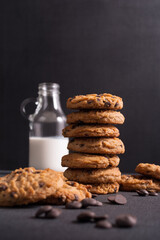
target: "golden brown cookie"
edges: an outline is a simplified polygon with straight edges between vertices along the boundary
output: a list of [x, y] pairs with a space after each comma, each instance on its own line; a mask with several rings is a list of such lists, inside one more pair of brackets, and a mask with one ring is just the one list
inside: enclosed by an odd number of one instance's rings
[[115, 167], [119, 165], [120, 160], [118, 156], [116, 155], [95, 155], [91, 154], [75, 153], [71, 153], [62, 157], [62, 165], [63, 167], [78, 168], [105, 168], [109, 166]]
[[119, 112], [111, 110], [93, 110], [89, 111], [84, 111], [74, 112], [67, 115], [67, 123], [90, 123], [107, 124], [123, 124], [125, 119], [123, 115]]
[[91, 185], [85, 185], [76, 182], [66, 181], [63, 186], [63, 187], [58, 189], [55, 194], [53, 194], [45, 200], [43, 202], [47, 204], [57, 204], [59, 205], [64, 204], [68, 202], [75, 201], [80, 201], [84, 199], [85, 198], [91, 198], [92, 196], [90, 192]]
[[122, 154], [125, 152], [125, 148], [123, 143], [120, 139], [116, 138], [76, 138], [69, 142], [68, 147], [69, 150], [77, 152], [89, 153], [102, 154]]
[[125, 191], [134, 191], [142, 189], [151, 190], [160, 191], [160, 181], [151, 179], [143, 176], [141, 175], [122, 175], [121, 178], [120, 182], [119, 180], [120, 186], [120, 190]]
[[69, 125], [63, 129], [63, 136], [66, 137], [118, 137], [119, 135], [119, 131], [115, 126], [111, 125], [102, 125], [104, 124], [98, 125], [93, 124], [87, 125], [81, 125], [75, 124], [71, 124]]
[[121, 179], [121, 173], [119, 169], [120, 168], [110, 167], [106, 169], [77, 169], [67, 168], [69, 169], [65, 170], [64, 175], [68, 180], [77, 181], [83, 183], [91, 184], [94, 183], [94, 184], [101, 183], [117, 182], [118, 181]]
[[119, 190], [119, 184], [116, 182], [112, 183], [107, 183], [93, 184], [89, 184], [90, 186], [89, 191], [94, 194], [102, 194], [117, 193]]
[[57, 189], [61, 188], [63, 186], [64, 182], [64, 181], [60, 173], [54, 171], [49, 169], [43, 170], [37, 170], [33, 168], [28, 168], [22, 169], [20, 168], [3, 177], [0, 178], [0, 206], [8, 206], [21, 205], [30, 203], [34, 203], [47, 198], [49, 196], [57, 191]]
[[70, 201], [74, 197], [80, 200], [87, 197], [91, 197], [91, 194], [88, 192], [86, 187], [82, 185], [75, 185], [72, 189], [72, 186], [66, 183], [66, 180], [62, 173], [54, 171], [50, 169], [41, 170], [37, 170], [33, 168], [28, 168], [22, 169], [20, 168], [3, 177], [0, 178], [0, 206], [5, 206], [24, 205], [26, 204], [40, 202], [45, 200], [50, 201], [47, 199], [55, 199], [56, 203], [62, 203], [62, 199], [66, 201]]
[[67, 108], [74, 109], [110, 109], [115, 110], [122, 109], [123, 107], [123, 102], [121, 97], [115, 96], [111, 94], [104, 93], [102, 94], [95, 94], [79, 95], [72, 98], [69, 98], [67, 101]]
[[145, 163], [141, 163], [139, 164], [138, 164], [135, 170], [136, 172], [144, 175], [152, 177], [156, 179], [160, 179], [160, 166], [158, 165]]

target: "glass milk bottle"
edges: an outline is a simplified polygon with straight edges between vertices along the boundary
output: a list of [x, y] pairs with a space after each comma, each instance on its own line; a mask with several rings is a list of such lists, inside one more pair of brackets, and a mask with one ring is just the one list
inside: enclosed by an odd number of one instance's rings
[[[62, 130], [65, 126], [66, 122], [66, 118], [62, 110], [59, 97], [60, 92], [59, 91], [59, 85], [56, 83], [40, 83], [38, 89], [39, 89], [38, 94], [38, 99], [31, 98], [24, 100], [21, 105], [21, 112], [24, 116], [28, 118], [30, 131], [29, 136], [29, 166], [35, 167], [37, 169], [41, 169], [50, 168], [57, 171], [63, 171], [66, 169], [61, 166], [61, 160], [62, 156], [68, 153], [67, 147], [68, 139], [62, 136]], [[33, 102], [37, 105], [35, 112], [31, 115], [27, 115], [25, 108], [27, 104]]]

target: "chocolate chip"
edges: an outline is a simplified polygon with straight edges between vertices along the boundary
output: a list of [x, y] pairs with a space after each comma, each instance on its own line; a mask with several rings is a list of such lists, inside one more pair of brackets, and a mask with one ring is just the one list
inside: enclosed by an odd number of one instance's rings
[[14, 197], [18, 194], [15, 192], [11, 192], [10, 195], [12, 198], [16, 198]]
[[115, 194], [117, 195], [110, 196], [107, 198], [110, 202], [121, 205], [123, 205], [127, 203], [127, 200], [123, 195], [119, 194]]
[[39, 182], [39, 187], [41, 188], [46, 184], [44, 182]]
[[80, 144], [80, 147], [83, 147], [84, 145], [85, 144]]
[[82, 205], [83, 208], [87, 208], [89, 206], [102, 206], [103, 205], [102, 202], [95, 200], [97, 199], [90, 198], [86, 198], [81, 201]]
[[45, 216], [47, 212], [51, 211], [52, 210], [52, 206], [48, 205], [44, 206], [43, 206], [38, 209], [35, 215], [36, 218], [38, 218], [42, 216], [42, 215]]
[[115, 200], [114, 201], [116, 204], [123, 205], [127, 203], [127, 199], [122, 195], [121, 194], [117, 194], [115, 197]]
[[65, 208], [70, 209], [78, 209], [82, 207], [82, 203], [78, 201], [72, 201], [74, 202], [70, 202], [66, 204]]
[[18, 174], [22, 173], [22, 171], [16, 171], [16, 174]]
[[108, 219], [109, 216], [107, 214], [100, 216], [96, 216], [94, 217], [94, 221], [96, 221], [96, 222], [101, 220], [105, 220]]
[[158, 196], [158, 193], [157, 192], [153, 190], [149, 190], [148, 192], [150, 196]]
[[111, 103], [107, 100], [103, 101], [103, 102], [106, 107], [110, 107], [111, 105]]
[[102, 100], [99, 98], [97, 98], [97, 101], [100, 102]]
[[0, 191], [5, 191], [8, 187], [6, 185], [2, 184], [0, 186]]
[[114, 106], [115, 107], [117, 107], [119, 104], [117, 101]]
[[39, 174], [41, 172], [39, 171], [35, 171], [34, 174]]
[[72, 181], [68, 181], [70, 182], [66, 182], [71, 186], [74, 186], [75, 184], [76, 183]]
[[92, 221], [95, 216], [95, 213], [90, 211], [86, 211], [88, 212], [83, 212], [77, 216], [77, 220], [80, 222], [87, 222]]
[[87, 103], [89, 104], [93, 103], [93, 100], [88, 100]]
[[109, 229], [112, 228], [112, 225], [109, 221], [105, 220], [100, 220], [102, 221], [98, 221], [96, 224], [96, 227], [99, 228]]
[[115, 202], [115, 195], [111, 196], [110, 196], [106, 199], [109, 199], [107, 200], [113, 203]]
[[119, 227], [134, 227], [132, 226], [136, 225], [137, 221], [136, 217], [135, 217], [131, 215], [120, 215], [122, 216], [118, 216], [116, 219], [116, 225]]
[[148, 191], [144, 189], [139, 189], [141, 190], [136, 190], [136, 192], [137, 192], [139, 196], [148, 196], [149, 195]]
[[52, 219], [51, 218], [53, 219], [56, 218], [60, 216], [62, 212], [60, 209], [56, 208], [52, 208], [50, 211], [46, 212], [46, 216], [44, 217]]

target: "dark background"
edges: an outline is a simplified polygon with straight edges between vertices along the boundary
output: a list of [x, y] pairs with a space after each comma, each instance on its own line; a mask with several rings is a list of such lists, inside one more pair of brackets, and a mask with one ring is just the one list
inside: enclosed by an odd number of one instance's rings
[[12, 169], [27, 166], [28, 156], [28, 123], [20, 114], [19, 107], [24, 98], [37, 96], [38, 82], [58, 82], [61, 87], [61, 101], [64, 112], [68, 113], [65, 104], [67, 98], [78, 94], [106, 92], [121, 96], [124, 101], [123, 113], [126, 118], [125, 124], [119, 127], [121, 132], [121, 138], [124, 142], [126, 147], [126, 154], [122, 155], [120, 167], [122, 171], [134, 171], [135, 166], [140, 162], [150, 162], [159, 163], [160, 149], [160, 60], [160, 0], [154, 0], [85, 0], [20, 0], [10, 1], [6, 0], [4, 4], [2, 25], [3, 29], [2, 39], [3, 43], [3, 65], [0, 89], [0, 102], [1, 106], [0, 123], [0, 169]]

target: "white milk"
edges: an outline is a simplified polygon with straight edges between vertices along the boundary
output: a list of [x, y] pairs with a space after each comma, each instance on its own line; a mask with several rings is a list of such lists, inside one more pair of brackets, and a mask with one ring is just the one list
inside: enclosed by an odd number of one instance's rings
[[68, 142], [68, 138], [60, 137], [30, 137], [29, 140], [29, 165], [30, 167], [34, 167], [37, 169], [41, 169], [50, 168], [57, 171], [63, 171], [67, 168], [62, 167], [61, 164], [61, 159], [64, 155], [68, 154], [67, 146]]

